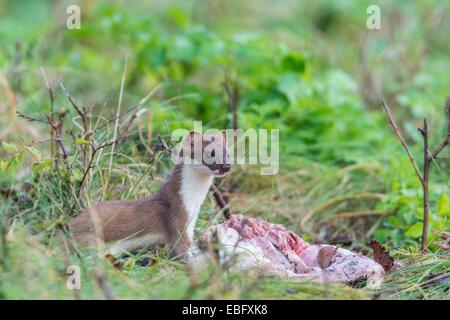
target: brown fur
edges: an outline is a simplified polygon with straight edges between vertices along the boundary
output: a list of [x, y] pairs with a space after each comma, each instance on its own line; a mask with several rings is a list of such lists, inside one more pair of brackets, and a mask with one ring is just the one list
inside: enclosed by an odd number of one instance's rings
[[95, 245], [99, 241], [108, 243], [124, 239], [129, 239], [138, 238], [146, 235], [160, 232], [164, 230], [166, 235], [164, 242], [173, 245], [175, 255], [185, 252], [190, 243], [186, 236], [184, 230], [188, 217], [178, 194], [180, 190], [182, 165], [177, 165], [173, 174], [170, 178], [162, 187], [160, 191], [146, 198], [135, 200], [105, 201], [98, 204], [88, 209], [83, 212], [69, 223], [69, 227], [78, 243], [88, 245]]
[[[131, 240], [150, 235], [163, 235], [160, 243], [172, 245], [172, 255], [179, 256], [186, 253], [189, 248], [191, 240], [185, 230], [188, 223], [189, 215], [185, 208], [181, 198], [180, 192], [183, 166], [190, 164], [180, 164], [175, 167], [174, 172], [167, 182], [162, 186], [160, 191], [146, 198], [135, 200], [105, 201], [87, 209], [69, 223], [69, 228], [73, 234], [75, 239], [79, 244], [92, 246], [101, 243], [110, 243], [122, 240]], [[190, 145], [194, 140], [195, 133], [191, 132], [183, 143]], [[202, 149], [206, 148], [212, 141], [202, 142]], [[215, 165], [204, 165], [214, 171]], [[226, 143], [223, 147], [226, 154]], [[215, 137], [209, 137], [213, 142]], [[225, 135], [220, 136], [225, 140]]]

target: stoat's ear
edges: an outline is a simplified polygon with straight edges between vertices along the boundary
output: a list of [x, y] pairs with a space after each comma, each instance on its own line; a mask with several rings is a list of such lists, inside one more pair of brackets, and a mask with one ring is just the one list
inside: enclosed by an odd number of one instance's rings
[[182, 162], [183, 156], [183, 144], [184, 143], [180, 142], [171, 150], [171, 157], [175, 164], [179, 164]]
[[202, 141], [203, 137], [202, 133], [201, 133], [197, 131], [190, 131], [187, 135], [183, 143], [184, 147], [188, 153], [188, 154], [191, 153], [191, 157], [193, 157], [193, 153], [197, 144], [200, 146], [200, 151], [202, 148]]

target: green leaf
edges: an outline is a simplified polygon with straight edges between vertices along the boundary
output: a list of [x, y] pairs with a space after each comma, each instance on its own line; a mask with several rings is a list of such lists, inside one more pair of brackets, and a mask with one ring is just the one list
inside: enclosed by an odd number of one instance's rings
[[13, 157], [15, 158], [13, 158], [17, 165], [20, 166], [23, 164], [24, 152], [22, 152], [24, 151], [20, 152], [16, 155]]
[[173, 6], [169, 8], [168, 15], [176, 22], [179, 27], [185, 27], [188, 23], [188, 18], [181, 9], [174, 6]]
[[32, 165], [32, 173], [35, 175], [41, 172], [45, 169], [51, 166], [52, 161], [50, 160], [52, 159], [48, 159], [41, 162], [37, 163], [36, 163]]
[[401, 227], [402, 225], [402, 224], [398, 217], [394, 216], [389, 216], [391, 217], [388, 217], [387, 221], [393, 225], [391, 226], [397, 227]]
[[278, 81], [277, 87], [279, 91], [286, 96], [291, 103], [295, 103], [298, 99], [308, 97], [311, 95], [311, 90], [309, 87], [300, 77], [293, 73], [287, 73], [281, 77]]
[[9, 164], [9, 161], [5, 160], [1, 160], [0, 163], [0, 170], [2, 171], [6, 171], [7, 168]]
[[18, 152], [18, 149], [14, 143], [9, 143], [5, 141], [2, 141], [2, 146], [7, 153], [14, 154]]
[[413, 225], [404, 233], [408, 236], [414, 238], [419, 238], [422, 234], [423, 224], [421, 223], [417, 223]]
[[437, 210], [439, 215], [442, 216], [450, 216], [450, 200], [448, 196], [445, 192], [442, 192], [439, 198], [437, 206]]
[[281, 63], [283, 68], [283, 69], [300, 73], [303, 73], [305, 69], [305, 62], [304, 58], [300, 55], [296, 53], [291, 53], [283, 58]]
[[36, 161], [41, 161], [42, 156], [40, 151], [37, 149], [31, 146], [27, 146], [27, 149]]
[[75, 144], [79, 145], [88, 144], [90, 143], [88, 140], [80, 138], [79, 138], [75, 140]]

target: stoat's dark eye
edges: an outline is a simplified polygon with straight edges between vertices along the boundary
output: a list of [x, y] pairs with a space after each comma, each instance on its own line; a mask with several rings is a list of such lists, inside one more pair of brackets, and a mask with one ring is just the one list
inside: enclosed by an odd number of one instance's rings
[[215, 155], [215, 151], [214, 149], [211, 153], [211, 157], [214, 157]]

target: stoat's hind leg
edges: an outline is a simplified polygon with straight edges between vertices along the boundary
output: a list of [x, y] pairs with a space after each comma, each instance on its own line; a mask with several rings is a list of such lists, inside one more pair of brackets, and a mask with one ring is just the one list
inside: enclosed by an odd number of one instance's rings
[[189, 250], [192, 242], [191, 241], [189, 237], [186, 233], [187, 232], [184, 232], [180, 234], [172, 233], [172, 234], [169, 240], [169, 243], [171, 247], [170, 254], [171, 257], [179, 260], [183, 262], [188, 262], [189, 260]]
[[166, 239], [163, 234], [150, 234], [145, 236], [128, 239], [124, 239], [120, 240], [109, 246], [107, 253], [115, 257], [119, 257], [126, 254], [137, 251], [143, 250], [147, 250], [151, 248], [155, 247], [164, 243]]

